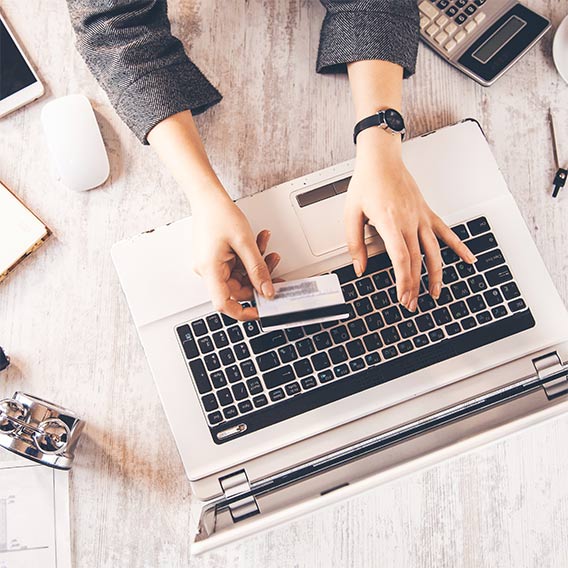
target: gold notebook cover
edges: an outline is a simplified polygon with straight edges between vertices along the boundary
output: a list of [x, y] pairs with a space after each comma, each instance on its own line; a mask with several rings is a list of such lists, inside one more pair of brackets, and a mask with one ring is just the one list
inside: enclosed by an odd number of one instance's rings
[[50, 229], [0, 180], [0, 282], [23, 260], [39, 247], [51, 234]]

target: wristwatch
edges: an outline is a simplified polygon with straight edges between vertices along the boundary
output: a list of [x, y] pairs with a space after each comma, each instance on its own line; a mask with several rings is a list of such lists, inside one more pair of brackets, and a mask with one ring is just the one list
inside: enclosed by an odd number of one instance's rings
[[354, 127], [353, 140], [355, 144], [358, 134], [363, 130], [373, 126], [377, 126], [393, 134], [400, 134], [403, 139], [406, 131], [405, 128], [405, 124], [402, 115], [397, 110], [390, 108], [381, 110], [376, 113], [359, 121]]

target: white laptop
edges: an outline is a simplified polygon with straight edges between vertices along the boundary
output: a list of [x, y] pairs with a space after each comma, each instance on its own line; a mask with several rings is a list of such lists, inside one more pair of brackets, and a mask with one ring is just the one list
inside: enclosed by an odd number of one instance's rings
[[198, 502], [192, 553], [199, 553], [276, 525], [541, 420], [568, 410], [568, 315], [476, 121], [468, 119], [403, 143], [403, 158], [429, 203], [479, 257], [474, 267], [461, 262], [450, 249], [444, 247], [444, 289], [438, 301], [433, 301], [423, 285], [417, 314], [406, 312], [395, 300], [392, 266], [376, 233], [368, 232], [369, 265], [363, 277], [356, 278], [344, 243], [343, 210], [346, 187], [355, 163], [348, 161], [237, 201], [256, 232], [266, 227], [272, 231], [270, 246], [283, 257], [275, 275], [287, 279], [336, 272], [351, 310], [349, 320], [262, 333], [255, 322], [240, 323], [214, 312], [204, 282], [191, 271], [191, 217], [115, 244], [112, 255], [188, 477]]

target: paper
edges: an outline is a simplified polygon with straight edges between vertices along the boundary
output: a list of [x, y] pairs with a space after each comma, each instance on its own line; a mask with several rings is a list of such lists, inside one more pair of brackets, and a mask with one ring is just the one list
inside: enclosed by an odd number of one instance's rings
[[0, 462], [0, 568], [71, 568], [68, 490], [68, 473], [24, 461]]

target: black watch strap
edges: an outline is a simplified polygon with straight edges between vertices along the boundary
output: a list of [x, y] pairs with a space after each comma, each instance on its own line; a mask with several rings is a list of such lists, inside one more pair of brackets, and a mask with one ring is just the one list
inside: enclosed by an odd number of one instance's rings
[[[361, 131], [374, 126], [380, 126], [388, 124], [385, 117], [385, 112], [386, 111], [382, 110], [370, 116], [363, 119], [356, 124], [354, 128], [353, 139], [354, 144], [356, 144], [357, 137]], [[400, 133], [402, 138], [404, 138], [404, 129]]]

